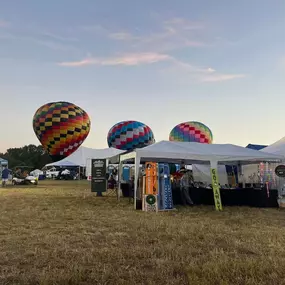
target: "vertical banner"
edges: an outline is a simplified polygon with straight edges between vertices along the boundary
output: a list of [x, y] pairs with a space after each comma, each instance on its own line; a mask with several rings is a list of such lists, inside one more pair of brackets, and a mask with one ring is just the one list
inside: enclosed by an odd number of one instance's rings
[[217, 168], [213, 168], [211, 169], [212, 183], [213, 191], [215, 204], [216, 210], [221, 211], [222, 211], [222, 204], [220, 194], [219, 180], [218, 179]]
[[162, 210], [169, 210], [173, 209], [173, 205], [172, 192], [170, 176], [170, 168], [168, 164], [160, 163], [159, 166], [159, 209]]
[[105, 192], [107, 191], [107, 187], [106, 170], [107, 163], [106, 159], [92, 159], [91, 162], [92, 177], [91, 184], [91, 192], [98, 192], [100, 193]]
[[143, 202], [144, 208], [143, 206], [144, 211], [151, 212], [158, 212], [158, 202], [159, 204], [158, 197], [158, 178], [157, 163], [151, 162], [146, 162], [145, 165], [145, 188], [143, 198]]
[[157, 195], [158, 193], [158, 178], [157, 167], [157, 163], [151, 162], [146, 162], [145, 166], [146, 180], [145, 194], [148, 195], [148, 194]]

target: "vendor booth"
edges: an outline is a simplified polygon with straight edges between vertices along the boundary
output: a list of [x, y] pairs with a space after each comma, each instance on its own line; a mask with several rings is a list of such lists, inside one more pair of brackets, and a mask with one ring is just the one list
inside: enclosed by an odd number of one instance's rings
[[[261, 162], [270, 162], [275, 163], [280, 162], [285, 159], [285, 157], [281, 155], [277, 155], [250, 149], [230, 144], [204, 144], [188, 142], [176, 142], [162, 141], [141, 149], [137, 149], [130, 153], [120, 155], [120, 165], [119, 169], [121, 174], [123, 162], [133, 160], [135, 165], [134, 190], [134, 208], [136, 209], [138, 204], [136, 200], [141, 200], [143, 204], [146, 197], [147, 199], [146, 185], [139, 184], [140, 166], [142, 164], [146, 165], [146, 169], [151, 168], [151, 163], [159, 164], [159, 168], [163, 164], [173, 163], [184, 164], [208, 165], [211, 171], [212, 185], [212, 189], [207, 190], [213, 199], [217, 210], [222, 210], [222, 200], [220, 196], [220, 183], [217, 171], [218, 165], [238, 165], [255, 164]], [[139, 188], [143, 188], [143, 191], [138, 191]], [[168, 172], [164, 172], [166, 178]]]
[[[285, 179], [276, 175], [275, 170], [280, 163], [270, 162], [261, 162], [256, 164], [246, 165], [242, 166], [242, 170], [239, 174], [239, 180], [248, 185], [257, 184], [259, 183], [266, 184], [266, 187], [273, 189], [279, 189], [279, 195], [282, 194], [282, 190], [284, 187]], [[285, 137], [266, 147], [259, 148], [260, 152], [270, 153], [271, 154], [285, 156]]]

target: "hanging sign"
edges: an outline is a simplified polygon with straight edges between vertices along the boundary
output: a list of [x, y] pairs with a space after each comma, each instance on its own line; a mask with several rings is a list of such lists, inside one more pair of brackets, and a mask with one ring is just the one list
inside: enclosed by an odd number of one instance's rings
[[280, 165], [275, 168], [275, 173], [278, 177], [285, 178], [285, 165]]
[[106, 168], [106, 159], [92, 159], [91, 163], [92, 165], [92, 173], [91, 188], [91, 192], [106, 192], [107, 190]]
[[220, 189], [218, 180], [217, 169], [211, 169], [212, 183], [214, 198], [216, 210], [221, 211], [222, 211], [222, 204], [220, 194]]

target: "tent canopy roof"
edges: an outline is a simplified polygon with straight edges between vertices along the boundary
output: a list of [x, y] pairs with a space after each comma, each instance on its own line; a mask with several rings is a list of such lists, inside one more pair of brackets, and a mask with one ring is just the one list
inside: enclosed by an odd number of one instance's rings
[[48, 164], [47, 163], [46, 167], [55, 166], [70, 166], [74, 167], [78, 166], [82, 167], [86, 167], [87, 160], [90, 159], [94, 158], [99, 159], [106, 159], [114, 157], [123, 153], [124, 151], [113, 148], [99, 149], [94, 149], [81, 146], [81, 147], [69, 156], [57, 162]]
[[263, 149], [261, 150], [268, 153], [276, 154], [277, 155], [281, 155], [285, 156], [285, 137], [283, 137], [283, 138], [274, 143]]
[[217, 162], [221, 164], [235, 164], [239, 163], [244, 164], [248, 164], [265, 161], [272, 162], [278, 162], [285, 159], [285, 156], [276, 155], [258, 151], [230, 144], [205, 144], [190, 142], [178, 142], [162, 141], [141, 149], [137, 149], [135, 152], [138, 158], [142, 161], [148, 160], [160, 162], [171, 162], [180, 163], [182, 162], [192, 164], [208, 164], [211, 162]]

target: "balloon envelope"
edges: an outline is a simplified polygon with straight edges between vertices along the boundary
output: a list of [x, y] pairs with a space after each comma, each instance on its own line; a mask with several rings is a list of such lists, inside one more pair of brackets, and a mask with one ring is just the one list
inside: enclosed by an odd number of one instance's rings
[[88, 114], [81, 108], [69, 102], [53, 102], [44, 105], [37, 110], [33, 118], [33, 128], [36, 135], [45, 149], [50, 155], [53, 161], [58, 161], [68, 156], [78, 149], [79, 147], [84, 141], [88, 135], [90, 130], [91, 124]]
[[108, 133], [107, 140], [109, 147], [113, 147], [119, 149], [129, 151], [138, 148], [142, 148], [152, 144], [155, 142], [153, 133], [151, 129], [146, 125], [140, 122], [134, 121], [124, 121], [116, 124], [110, 129]]
[[205, 125], [202, 123], [193, 121], [191, 122], [185, 122], [178, 125], [174, 127], [170, 133], [169, 138], [170, 141], [193, 142], [194, 142], [210, 144], [213, 142], [213, 136], [211, 130]]

